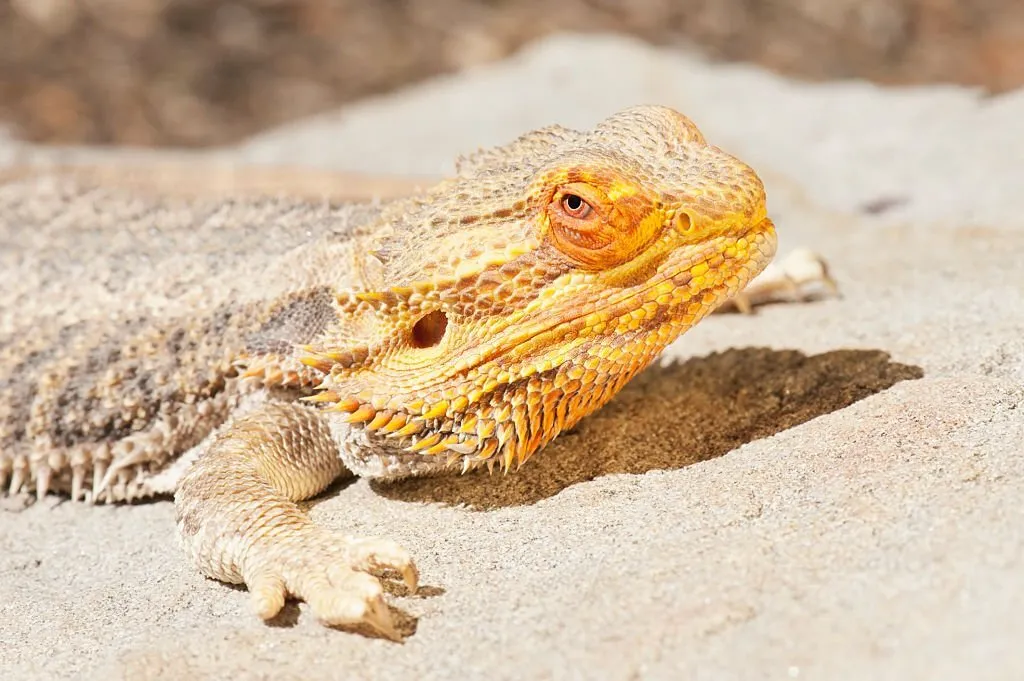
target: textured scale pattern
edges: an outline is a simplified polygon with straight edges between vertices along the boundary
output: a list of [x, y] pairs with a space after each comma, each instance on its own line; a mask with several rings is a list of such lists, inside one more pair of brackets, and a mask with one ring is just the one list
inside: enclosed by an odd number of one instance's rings
[[[380, 203], [342, 206], [283, 200], [193, 201], [149, 200], [51, 177], [0, 185], [0, 304], [0, 494], [60, 492], [93, 503], [174, 493], [181, 546], [203, 575], [248, 586], [260, 617], [274, 617], [289, 595], [306, 600], [319, 618], [329, 624], [365, 624], [394, 637], [377, 572], [397, 569], [411, 590], [418, 579], [412, 557], [388, 539], [351, 538], [315, 527], [297, 504], [346, 474], [390, 478], [484, 465], [512, 469], [608, 400], [676, 338], [728, 300], [745, 310], [743, 290], [775, 255], [775, 235], [761, 181], [749, 167], [706, 142], [692, 122], [670, 108], [639, 107], [620, 112], [586, 133], [553, 126], [458, 160], [456, 175], [424, 193]], [[757, 301], [799, 290], [806, 281], [829, 281], [823, 262], [808, 255], [798, 268], [757, 289]]]
[[[561, 431], [599, 407], [681, 333], [754, 277], [774, 254], [774, 231], [766, 216], [763, 186], [750, 169], [708, 144], [690, 121], [669, 110], [644, 108], [623, 112], [587, 134], [554, 127], [527, 134], [503, 149], [481, 152], [458, 164], [459, 174], [410, 207], [385, 211], [385, 221], [407, 236], [399, 242], [387, 228], [376, 236], [384, 246], [367, 251], [382, 263], [384, 287], [350, 292], [339, 299], [347, 318], [360, 319], [369, 336], [354, 357], [350, 337], [338, 346], [328, 334], [310, 346], [303, 360], [326, 374], [322, 392], [313, 399], [329, 411], [343, 412], [345, 421], [366, 432], [380, 448], [440, 457], [464, 470], [483, 463], [507, 468], [521, 463]], [[597, 256], [584, 248], [559, 248], [549, 203], [564, 186], [574, 187], [602, 206], [606, 247]], [[447, 331], [434, 348], [413, 347], [405, 330], [425, 315], [441, 311], [448, 322]], [[424, 265], [409, 260], [410, 241], [441, 240], [440, 251], [451, 255]], [[430, 237], [410, 237], [425, 225], [433, 230]], [[393, 474], [406, 474], [403, 464]]]

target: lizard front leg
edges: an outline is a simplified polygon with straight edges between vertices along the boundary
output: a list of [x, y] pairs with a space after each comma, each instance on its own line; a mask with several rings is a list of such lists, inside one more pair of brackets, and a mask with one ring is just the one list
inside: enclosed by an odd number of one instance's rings
[[417, 571], [407, 551], [390, 540], [346, 537], [317, 526], [295, 502], [312, 497], [341, 476], [350, 474], [342, 463], [327, 424], [314, 409], [295, 404], [269, 404], [235, 422], [217, 437], [181, 480], [175, 495], [176, 518], [181, 544], [199, 570], [208, 577], [231, 583], [243, 583], [248, 587], [257, 613], [265, 620], [277, 615], [289, 595], [306, 601], [320, 620], [329, 625], [368, 624], [393, 639], [397, 636], [384, 600], [382, 585], [370, 572], [389, 568], [400, 572], [411, 591], [416, 589]]

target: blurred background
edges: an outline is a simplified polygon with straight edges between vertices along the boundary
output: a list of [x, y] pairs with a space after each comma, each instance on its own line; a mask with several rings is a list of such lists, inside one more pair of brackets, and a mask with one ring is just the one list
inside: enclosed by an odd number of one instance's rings
[[573, 0], [384, 0], [377, 2], [314, 0], [0, 0], [0, 125], [17, 139], [48, 144], [121, 145], [194, 148], [232, 143], [282, 123], [333, 109], [350, 101], [506, 57], [533, 40], [557, 32], [625, 34], [653, 44], [681, 46], [715, 60], [755, 63], [791, 77], [810, 80], [859, 78], [885, 84], [956, 83], [998, 93], [1024, 84], [1024, 3], [1019, 0]]

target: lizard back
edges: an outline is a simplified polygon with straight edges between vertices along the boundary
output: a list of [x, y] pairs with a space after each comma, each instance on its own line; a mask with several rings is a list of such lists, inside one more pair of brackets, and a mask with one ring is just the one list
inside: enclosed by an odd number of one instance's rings
[[325, 289], [347, 285], [346, 259], [356, 232], [378, 212], [378, 207], [264, 199], [189, 201], [156, 199], [118, 190], [89, 188], [67, 177], [41, 177], [0, 185], [0, 481], [15, 492], [33, 478], [40, 493], [50, 489], [79, 494], [109, 485], [111, 498], [125, 499], [145, 492], [143, 480], [198, 443], [227, 418], [239, 399], [234, 361], [242, 353], [274, 353], [292, 342], [307, 342], [331, 317], [331, 299]]

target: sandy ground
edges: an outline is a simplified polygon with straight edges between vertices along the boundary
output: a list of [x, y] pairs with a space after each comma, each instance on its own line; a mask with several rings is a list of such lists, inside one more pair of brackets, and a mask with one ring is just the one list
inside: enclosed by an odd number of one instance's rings
[[0, 511], [0, 678], [338, 679], [1021, 679], [1024, 672], [1024, 195], [1020, 193], [1024, 91], [990, 99], [959, 88], [884, 90], [862, 84], [800, 85], [745, 67], [720, 67], [619, 39], [562, 37], [538, 45], [515, 60], [436, 82], [278, 131], [217, 156], [374, 173], [437, 174], [449, 169], [452, 156], [546, 123], [589, 125], [622, 106], [649, 101], [672, 105], [692, 115], [710, 139], [748, 161], [763, 174], [784, 250], [803, 244], [827, 255], [843, 290], [842, 299], [764, 308], [755, 316], [719, 315], [689, 333], [607, 407], [510, 477], [479, 475], [382, 486], [360, 482], [332, 491], [312, 511], [321, 523], [360, 534], [387, 534], [416, 554], [426, 586], [421, 596], [393, 599], [408, 636], [402, 645], [324, 629], [299, 605], [273, 627], [255, 620], [244, 592], [205, 580], [189, 569], [173, 541], [172, 504], [161, 502], [127, 508], [91, 508], [49, 500], [19, 512]]

